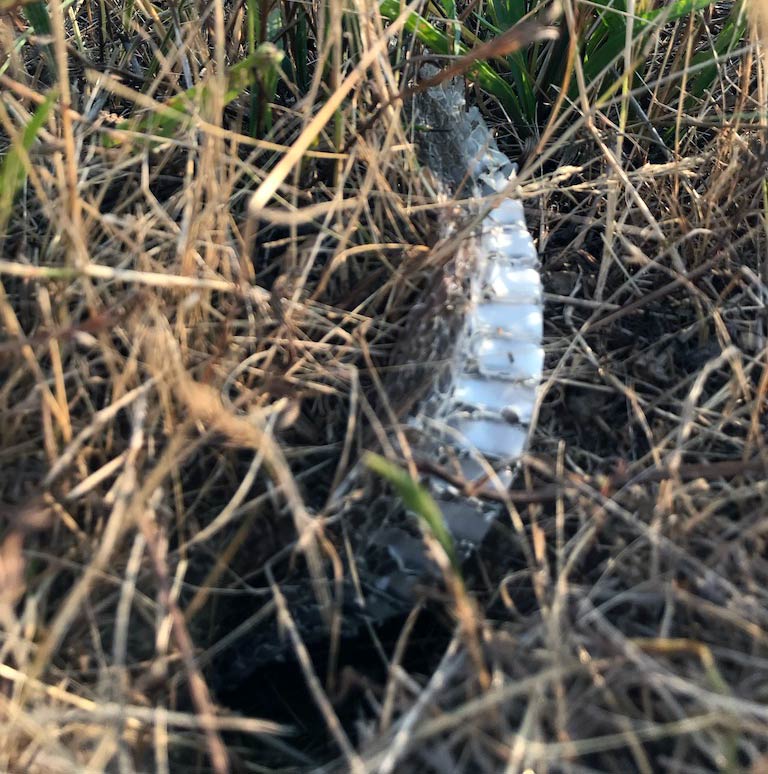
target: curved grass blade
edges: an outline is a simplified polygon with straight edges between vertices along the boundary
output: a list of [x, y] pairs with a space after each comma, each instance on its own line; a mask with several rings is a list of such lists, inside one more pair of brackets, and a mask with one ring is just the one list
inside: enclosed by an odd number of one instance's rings
[[440, 544], [448, 557], [455, 572], [459, 575], [460, 569], [452, 537], [444, 521], [442, 513], [435, 501], [425, 488], [416, 481], [404, 470], [380, 455], [368, 451], [363, 460], [365, 465], [375, 473], [388, 481], [395, 489], [406, 507], [418, 516], [432, 535]]
[[[467, 79], [475, 82], [484, 90], [496, 98], [518, 126], [524, 126], [525, 122], [516, 94], [507, 82], [502, 78], [484, 61], [478, 61], [470, 67], [466, 74]], [[454, 41], [417, 13], [411, 13], [405, 25], [406, 29], [414, 35], [434, 53], [450, 56], [467, 54], [470, 50], [463, 44], [454, 47]], [[398, 0], [382, 0], [379, 8], [382, 15], [392, 22], [400, 16], [401, 8]]]
[[[613, 2], [613, 0], [596, 0], [596, 4], [602, 6], [601, 19], [607, 32], [595, 50], [587, 53], [584, 64], [584, 73], [587, 83], [597, 82], [620, 57], [626, 44], [626, 28], [627, 24], [622, 2]], [[640, 43], [645, 37], [662, 24], [677, 21], [692, 13], [704, 10], [713, 5], [715, 0], [678, 0], [659, 9], [637, 14], [633, 20], [634, 44]], [[578, 93], [578, 83], [574, 78], [571, 87], [571, 97], [575, 99]]]
[[[508, 56], [506, 60], [513, 78], [518, 101], [529, 124], [535, 123], [536, 103], [534, 88], [534, 79], [531, 75], [524, 53], [519, 51]], [[498, 34], [510, 29], [520, 22], [526, 14], [526, 5], [525, 0], [489, 0], [488, 7]], [[482, 16], [477, 17], [482, 24]]]
[[16, 195], [23, 185], [27, 176], [27, 170], [23, 159], [31, 148], [40, 130], [47, 119], [56, 98], [56, 93], [50, 93], [46, 98], [37, 108], [21, 134], [18, 144], [24, 152], [21, 152], [16, 144], [12, 145], [5, 157], [0, 164], [0, 231], [3, 231], [10, 215], [12, 206]]

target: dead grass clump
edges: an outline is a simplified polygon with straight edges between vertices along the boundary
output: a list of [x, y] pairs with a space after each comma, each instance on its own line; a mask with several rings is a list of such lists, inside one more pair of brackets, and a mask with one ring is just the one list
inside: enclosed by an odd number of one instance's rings
[[[548, 373], [532, 448], [493, 536], [464, 569], [477, 608], [457, 609], [439, 588], [386, 630], [359, 631], [349, 641], [338, 589], [355, 565], [344, 552], [338, 496], [362, 449], [382, 444], [394, 415], [399, 372], [387, 364], [409, 334], [408, 316], [447, 251], [432, 251], [437, 221], [445, 218], [429, 177], [419, 168], [396, 95], [421, 49], [404, 33], [405, 14], [384, 32], [377, 5], [214, 3], [205, 8], [141, 5], [122, 15], [88, 4], [46, 7], [51, 30], [42, 32], [34, 3], [0, 16], [0, 129], [5, 158], [15, 155], [24, 171], [0, 238], [0, 769], [26, 771], [699, 771], [761, 772], [768, 761], [768, 600], [765, 599], [765, 72], [757, 37], [746, 35], [714, 58], [715, 72], [706, 89], [696, 77], [732, 19], [730, 4], [666, 23], [645, 40], [631, 38], [614, 63], [589, 84], [565, 37], [540, 44], [539, 93], [527, 126], [508, 129], [511, 122], [482, 97], [510, 148], [524, 146], [529, 155], [519, 175], [530, 226], [538, 238], [546, 287]], [[274, 58], [260, 58], [244, 86], [225, 98], [228, 67], [269, 39], [286, 53], [285, 77], [277, 78]], [[493, 11], [483, 3], [458, 9], [464, 35], [486, 33]], [[581, 41], [592, 25], [591, 11], [565, 3], [561, 24]], [[278, 657], [247, 682], [245, 664], [265, 642]], [[304, 609], [281, 572], [305, 565]], [[318, 619], [316, 641], [305, 642], [296, 621]], [[571, 83], [545, 77], [577, 61]], [[172, 99], [176, 113], [141, 124]], [[41, 126], [29, 143], [23, 129], [37, 116]], [[385, 498], [357, 503], [375, 516]], [[45, 107], [49, 89], [57, 89], [55, 108]]]

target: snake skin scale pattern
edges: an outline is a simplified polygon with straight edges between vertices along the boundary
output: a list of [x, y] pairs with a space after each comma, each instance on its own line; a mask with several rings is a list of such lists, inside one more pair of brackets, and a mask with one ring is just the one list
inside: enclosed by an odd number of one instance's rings
[[[424, 358], [413, 353], [413, 341], [430, 342], [431, 354], [444, 365], [432, 368], [424, 394], [406, 421], [415, 437], [412, 448], [425, 458], [456, 461], [466, 481], [475, 479], [491, 465], [501, 486], [510, 484], [516, 460], [526, 447], [543, 365], [542, 334], [542, 296], [537, 253], [528, 231], [521, 203], [507, 196], [517, 169], [500, 150], [476, 107], [465, 108], [463, 83], [455, 79], [422, 93], [411, 109], [420, 157], [444, 187], [443, 196], [461, 201], [460, 221], [475, 222], [468, 237], [434, 282], [435, 297], [415, 306], [405, 343], [392, 357], [400, 365], [424, 370]], [[434, 582], [438, 570], [427, 555], [418, 520], [404, 509], [398, 498], [359, 464], [341, 487], [337, 527], [352, 549], [359, 585], [346, 578], [340, 608], [341, 636], [354, 636], [365, 623], [378, 624], [410, 610], [418, 584]], [[430, 478], [425, 482], [439, 506], [460, 558], [465, 559], [481, 543], [501, 506], [464, 495], [441, 480]], [[246, 638], [236, 653], [229, 653], [227, 674], [240, 676], [291, 657], [291, 644], [268, 626]], [[280, 585], [297, 626], [306, 644], [328, 638], [327, 627], [307, 577]], [[449, 240], [457, 222], [448, 222], [442, 236]], [[437, 71], [426, 65], [421, 76], [428, 79]], [[344, 499], [353, 490], [363, 494], [357, 498]]]

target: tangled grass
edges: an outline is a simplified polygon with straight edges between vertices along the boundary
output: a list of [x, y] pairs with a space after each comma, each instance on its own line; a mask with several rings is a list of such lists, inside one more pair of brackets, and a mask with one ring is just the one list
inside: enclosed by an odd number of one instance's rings
[[[762, 3], [676, 3], [444, 3], [427, 8], [354, 3], [85, 3], [0, 4], [1, 247], [0, 266], [0, 630], [0, 769], [11, 772], [138, 771], [523, 771], [762, 772], [768, 770], [768, 616], [765, 507], [766, 295], [766, 93]], [[387, 635], [373, 630], [331, 669], [301, 641], [292, 612], [271, 574], [280, 561], [305, 561], [316, 576], [333, 577], [328, 504], [364, 449], [381, 445], [392, 417], [390, 352], [408, 335], [405, 316], [453, 245], [435, 244], [435, 221], [453, 212], [418, 161], [399, 95], [428, 51], [462, 56], [525, 14], [562, 33], [476, 63], [459, 60], [503, 146], [522, 161], [518, 188], [540, 251], [545, 286], [547, 371], [533, 442], [494, 534], [464, 570], [475, 604], [458, 613], [439, 590]], [[222, 689], [222, 663], [277, 614], [297, 660]], [[258, 53], [260, 58], [242, 82], [227, 67]], [[521, 101], [504, 105], [509, 82]]]

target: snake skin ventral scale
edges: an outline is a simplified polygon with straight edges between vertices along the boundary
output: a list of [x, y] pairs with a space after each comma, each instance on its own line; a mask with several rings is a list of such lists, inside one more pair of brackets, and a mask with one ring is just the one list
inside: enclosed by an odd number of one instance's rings
[[[455, 79], [423, 92], [411, 108], [414, 126], [429, 128], [416, 134], [420, 157], [441, 184], [446, 201], [453, 196], [464, 204], [457, 222], [475, 224], [470, 235], [436, 278], [443, 307], [414, 321], [394, 362], [424, 369], [423, 353], [414, 354], [414, 341], [440, 341], [431, 351], [435, 362], [423, 396], [408, 418], [414, 452], [431, 460], [457, 459], [464, 478], [472, 481], [491, 465], [502, 485], [510, 483], [515, 462], [525, 448], [536, 403], [543, 362], [542, 337], [542, 299], [537, 253], [527, 229], [521, 203], [507, 196], [516, 168], [500, 151], [477, 108], [465, 106], [463, 83]], [[338, 500], [354, 488], [368, 494], [351, 505], [346, 501], [334, 522], [353, 550], [358, 585], [349, 581], [341, 605], [342, 635], [354, 635], [365, 621], [377, 624], [411, 609], [416, 588], [438, 572], [427, 554], [416, 517], [406, 512], [398, 498], [378, 488], [361, 464], [349, 475]], [[426, 483], [439, 506], [461, 558], [465, 558], [480, 544], [501, 507], [497, 504], [467, 497], [441, 480], [429, 479]], [[291, 656], [291, 643], [280, 640], [274, 628], [267, 627], [246, 637], [240, 654], [230, 654], [227, 672], [242, 674]], [[328, 635], [315, 595], [306, 580], [280, 585], [300, 633], [308, 644]], [[426, 65], [421, 76], [428, 79], [437, 71]], [[442, 236], [449, 237], [456, 225], [448, 223]]]

